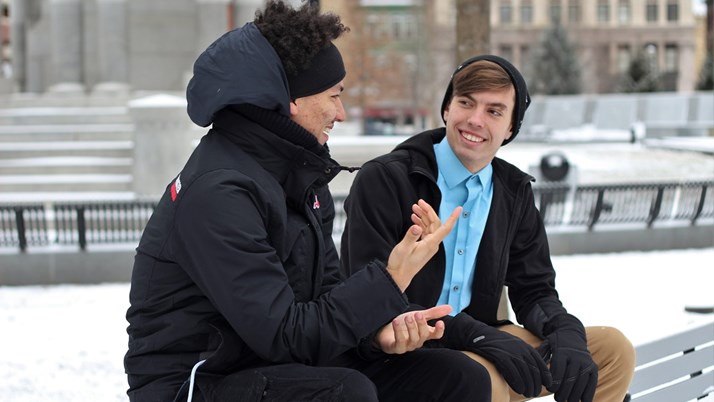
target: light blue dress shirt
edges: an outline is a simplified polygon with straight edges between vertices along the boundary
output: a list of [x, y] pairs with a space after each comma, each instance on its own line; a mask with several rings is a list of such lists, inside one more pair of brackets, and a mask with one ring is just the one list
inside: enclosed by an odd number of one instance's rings
[[493, 196], [492, 165], [490, 164], [478, 172], [473, 174], [462, 164], [444, 138], [440, 143], [433, 145], [439, 172], [437, 182], [443, 198], [439, 207], [439, 217], [443, 222], [457, 206], [463, 206], [463, 212], [451, 232], [443, 241], [446, 254], [446, 265], [444, 282], [438, 304], [450, 304], [453, 308], [451, 315], [457, 314], [471, 303], [472, 285], [476, 270], [476, 261], [477, 253], [484, 231]]

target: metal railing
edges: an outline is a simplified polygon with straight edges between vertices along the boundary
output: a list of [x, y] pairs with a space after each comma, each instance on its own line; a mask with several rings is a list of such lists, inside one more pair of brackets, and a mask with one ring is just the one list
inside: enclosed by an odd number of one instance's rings
[[[621, 224], [640, 225], [644, 231], [657, 223], [674, 223], [694, 225], [703, 219], [714, 220], [714, 181], [682, 182], [583, 185], [572, 188], [563, 184], [540, 184], [534, 186], [535, 200], [547, 227], [571, 227], [591, 231], [598, 227]], [[29, 247], [59, 245], [68, 246], [76, 245], [82, 251], [93, 244], [138, 243], [144, 227], [156, 206], [157, 200], [102, 201], [79, 203], [11, 204], [0, 205], [0, 248], [18, 249], [25, 253]], [[339, 237], [344, 227], [345, 218], [342, 206], [346, 195], [334, 195], [337, 215], [334, 222], [334, 235]]]
[[91, 244], [137, 243], [145, 225], [156, 206], [157, 200], [128, 200], [126, 201], [103, 201], [79, 203], [63, 203], [0, 205], [0, 247], [14, 247], [25, 253], [29, 247], [55, 245], [76, 245], [83, 251]]

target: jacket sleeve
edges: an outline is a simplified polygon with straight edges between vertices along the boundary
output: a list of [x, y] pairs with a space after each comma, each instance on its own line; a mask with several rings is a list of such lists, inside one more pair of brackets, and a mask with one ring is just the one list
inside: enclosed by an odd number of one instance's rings
[[339, 256], [336, 249], [332, 235], [335, 215], [335, 206], [334, 201], [327, 187], [321, 187], [319, 197], [321, 201], [322, 217], [322, 229], [323, 241], [325, 248], [324, 262], [325, 269], [321, 286], [320, 294], [327, 292], [341, 282], [339, 267]]
[[269, 239], [277, 234], [268, 232], [269, 222], [282, 208], [270, 204], [281, 201], [244, 177], [226, 177], [220, 174], [207, 174], [197, 180], [188, 188], [184, 189], [181, 205], [177, 209], [173, 233], [176, 240], [168, 242], [166, 253], [172, 254], [219, 312], [249, 347], [263, 359], [273, 362], [298, 362], [306, 364], [320, 364], [357, 345], [359, 340], [407, 308], [406, 300], [385, 270], [383, 264], [375, 263], [316, 299], [305, 303], [297, 302], [280, 258]]
[[[344, 205], [346, 216], [346, 222], [341, 241], [341, 270], [344, 277], [349, 277], [363, 268], [374, 259], [378, 260], [386, 264], [393, 247], [400, 242], [406, 231], [411, 224], [411, 205], [418, 200], [400, 200], [396, 189], [401, 185], [408, 184], [408, 179], [388, 170], [386, 166], [379, 162], [368, 162], [360, 170], [354, 180]], [[398, 183], [401, 178], [406, 183]]]
[[533, 193], [530, 184], [525, 187], [523, 205], [524, 211], [521, 217], [521, 221], [517, 223], [517, 230], [510, 247], [508, 271], [506, 279], [510, 300], [518, 321], [525, 326], [528, 330], [542, 338], [545, 336], [544, 331], [546, 325], [551, 318], [567, 312], [560, 301], [555, 286], [555, 272], [550, 257], [550, 253], [544, 223], [535, 205]]

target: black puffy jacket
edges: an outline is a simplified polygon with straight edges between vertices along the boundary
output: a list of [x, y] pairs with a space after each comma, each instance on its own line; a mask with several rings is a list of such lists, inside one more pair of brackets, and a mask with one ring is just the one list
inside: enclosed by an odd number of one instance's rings
[[[198, 361], [206, 359], [199, 371], [219, 376], [253, 367], [289, 362], [319, 365], [358, 345], [358, 341], [407, 308], [407, 301], [386, 272], [384, 264], [376, 261], [344, 282], [339, 282], [337, 253], [331, 236], [334, 207], [327, 185], [340, 168], [309, 133], [275, 109], [245, 104], [211, 113], [212, 129], [205, 135], [177, 177], [167, 187], [149, 221], [138, 246], [131, 280], [130, 307], [127, 311], [129, 348], [124, 361], [130, 387], [128, 393], [132, 401], [171, 401]], [[265, 92], [274, 88], [260, 82], [276, 78], [270, 74], [248, 76], [256, 87]], [[287, 90], [265, 97], [288, 101]], [[235, 66], [236, 79], [244, 79], [241, 66]], [[278, 57], [263, 52], [253, 53], [265, 58]], [[249, 40], [237, 34], [235, 41]], [[260, 66], [249, 65], [251, 72]]]

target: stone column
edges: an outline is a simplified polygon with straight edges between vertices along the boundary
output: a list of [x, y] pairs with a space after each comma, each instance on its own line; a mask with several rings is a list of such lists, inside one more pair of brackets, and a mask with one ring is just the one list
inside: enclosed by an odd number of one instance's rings
[[97, 39], [98, 83], [92, 90], [96, 93], [104, 93], [113, 94], [118, 92], [123, 94], [128, 93], [129, 88], [128, 79], [128, 42], [127, 19], [127, 9], [126, 0], [96, 0]]
[[11, 34], [12, 62], [13, 78], [20, 91], [26, 90], [26, 66], [27, 52], [26, 43], [27, 35], [26, 30], [27, 16], [26, 7], [28, 3], [26, 0], [12, 0], [11, 7], [12, 18], [10, 19], [11, 25]]
[[681, 41], [679, 51], [678, 79], [676, 90], [682, 92], [689, 92], [695, 90], [698, 76], [695, 72], [699, 72], [700, 66], [698, 66], [694, 69], [690, 67], [695, 65], [695, 51], [693, 43]]
[[204, 133], [195, 129], [186, 112], [187, 101], [181, 97], [162, 94], [136, 99], [129, 102], [129, 110], [135, 125], [134, 136], [133, 179], [132, 188], [136, 195], [142, 197], [157, 197], [161, 195], [170, 181], [177, 176], [195, 146], [194, 142], [196, 138]]
[[230, 0], [197, 0], [197, 21], [198, 32], [196, 46], [197, 44], [197, 55], [207, 48], [210, 44], [223, 34], [229, 30], [229, 8]]
[[50, 44], [52, 80], [52, 84], [49, 89], [51, 92], [72, 93], [80, 93], [84, 91], [82, 76], [83, 69], [82, 56], [82, 31], [83, 27], [82, 14], [82, 0], [49, 0], [49, 11], [51, 36], [49, 40]]

